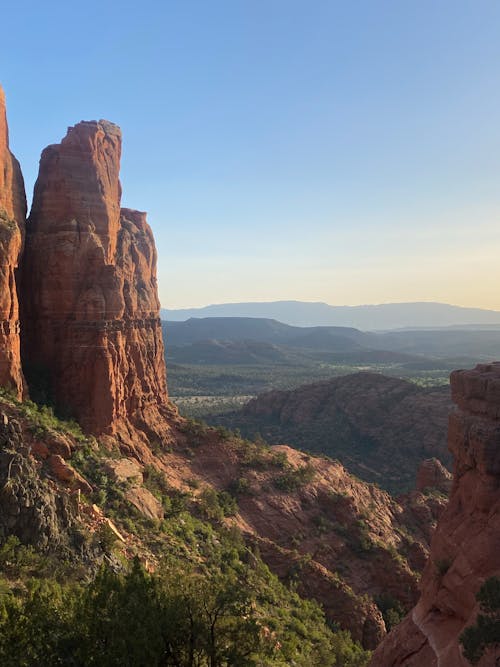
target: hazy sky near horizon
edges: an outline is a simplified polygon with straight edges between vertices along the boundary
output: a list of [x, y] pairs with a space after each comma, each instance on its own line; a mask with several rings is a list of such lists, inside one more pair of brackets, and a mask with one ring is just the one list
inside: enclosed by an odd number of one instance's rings
[[325, 301], [334, 305], [426, 300], [500, 309], [500, 4], [499, 0], [184, 0], [65, 3], [15, 0], [1, 4], [0, 80], [6, 92], [11, 145], [22, 166], [30, 199], [42, 148], [63, 138], [67, 127], [83, 119], [107, 118], [121, 125], [124, 138], [122, 165], [123, 205], [147, 211], [158, 246], [160, 299], [165, 308], [189, 307], [221, 302], [290, 299]]

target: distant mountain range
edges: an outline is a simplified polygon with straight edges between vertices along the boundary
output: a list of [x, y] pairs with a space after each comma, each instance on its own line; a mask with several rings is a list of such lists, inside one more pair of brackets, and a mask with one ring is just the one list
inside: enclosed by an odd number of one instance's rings
[[470, 327], [500, 327], [500, 311], [464, 307], [432, 302], [394, 303], [374, 305], [350, 306], [334, 306], [321, 302], [278, 301], [274, 302], [258, 302], [215, 304], [200, 308], [173, 310], [163, 308], [161, 312], [162, 319], [173, 321], [185, 321], [191, 318], [223, 317], [228, 318], [266, 318], [296, 326], [329, 326], [352, 327], [366, 331], [413, 328]]
[[[304, 361], [304, 357], [318, 361], [339, 361], [351, 363], [404, 363], [422, 366], [422, 362], [445, 358], [454, 360], [487, 361], [500, 357], [500, 329], [473, 330], [456, 328], [378, 332], [364, 332], [351, 327], [320, 326], [316, 327], [296, 327], [273, 320], [261, 318], [213, 317], [209, 318], [192, 318], [184, 322], [162, 322], [168, 360], [177, 363], [212, 364], [283, 363], [299, 363]], [[427, 368], [435, 368], [432, 362]]]

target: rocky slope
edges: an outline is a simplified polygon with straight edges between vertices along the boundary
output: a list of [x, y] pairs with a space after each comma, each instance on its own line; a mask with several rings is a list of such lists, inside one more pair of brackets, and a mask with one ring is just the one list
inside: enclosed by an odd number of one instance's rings
[[428, 552], [429, 535], [446, 503], [446, 498], [415, 492], [397, 502], [386, 493], [351, 476], [340, 463], [312, 457], [286, 446], [275, 446], [269, 451], [254, 444], [236, 440], [217, 442], [216, 432], [211, 435], [209, 429], [190, 465], [191, 474], [202, 483], [233, 492], [238, 500], [237, 524], [249, 542], [257, 545], [264, 560], [280, 578], [295, 580], [301, 594], [321, 601], [330, 619], [346, 629], [367, 648], [374, 648], [385, 634], [386, 628], [376, 601], [382, 607], [384, 598], [391, 605], [405, 610], [417, 593], [417, 583]]
[[23, 244], [26, 213], [26, 202], [24, 183], [19, 164], [10, 151], [4, 92], [0, 85], [0, 385], [11, 387], [19, 397], [23, 394], [24, 384], [21, 366], [19, 312], [16, 275]]
[[[186, 552], [184, 557], [198, 559], [193, 552], [201, 534], [184, 542], [182, 525], [191, 521], [189, 514], [204, 517], [220, 529], [237, 531], [282, 581], [294, 583], [301, 595], [321, 602], [329, 620], [352, 634], [365, 648], [374, 649], [385, 635], [391, 613], [401, 614], [417, 601], [419, 575], [428, 554], [429, 535], [446, 503], [444, 496], [415, 492], [397, 502], [386, 493], [350, 476], [339, 463], [311, 457], [285, 446], [269, 448], [231, 435], [223, 430], [180, 421], [173, 429], [175, 443], [167, 450], [157, 450], [145, 466], [133, 458], [124, 457], [118, 441], [110, 448], [65, 426], [31, 403], [16, 403], [0, 396], [0, 480], [3, 490], [0, 494], [0, 535], [5, 539], [10, 533], [42, 550], [84, 561], [93, 570], [103, 560], [103, 529], [114, 539], [114, 549], [106, 555], [118, 563], [137, 555], [154, 570], [168, 553]], [[179, 510], [171, 506], [181, 501], [186, 511], [179, 526]], [[232, 506], [225, 518], [220, 502]]]
[[215, 418], [214, 422], [241, 429], [246, 435], [260, 434], [270, 443], [286, 442], [312, 452], [320, 452], [339, 459], [349, 470], [365, 480], [377, 483], [393, 493], [413, 489], [418, 468], [424, 458], [437, 457], [447, 466], [450, 462], [450, 456], [446, 449], [446, 429], [448, 412], [451, 406], [447, 388], [423, 389], [410, 382], [373, 373], [358, 373], [300, 387], [291, 391], [274, 391], [266, 393], [249, 402], [241, 411]]
[[119, 436], [123, 447], [143, 458], [150, 456], [148, 441], [169, 442], [169, 419], [174, 412], [168, 402], [156, 280], [156, 252], [151, 230], [144, 213], [120, 208], [121, 188], [119, 178], [121, 130], [108, 121], [89, 121], [71, 127], [61, 143], [43, 150], [27, 229], [23, 277], [23, 361], [32, 384], [50, 395], [62, 411], [75, 417], [89, 434]]
[[[478, 610], [475, 595], [483, 582], [490, 577], [500, 575], [500, 527], [500, 363], [479, 365], [471, 371], [455, 371], [451, 376], [452, 397], [458, 408], [450, 415], [448, 443], [455, 460], [453, 485], [448, 506], [441, 518], [432, 540], [430, 558], [423, 575], [420, 600], [409, 615], [383, 643], [374, 655], [371, 665], [375, 667], [417, 667], [424, 664], [430, 667], [464, 667], [469, 664], [460, 651], [459, 637], [464, 628], [474, 623]], [[493, 656], [487, 654], [479, 664], [484, 666], [497, 664]]]

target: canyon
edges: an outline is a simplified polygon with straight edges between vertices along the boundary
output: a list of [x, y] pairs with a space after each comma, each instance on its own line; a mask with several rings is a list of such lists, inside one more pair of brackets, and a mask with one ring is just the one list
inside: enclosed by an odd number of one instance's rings
[[[342, 410], [353, 418], [363, 413], [371, 438], [378, 437], [377, 413], [388, 412], [393, 427], [386, 456], [398, 459], [398, 446], [406, 431], [419, 432], [424, 443], [407, 474], [414, 480], [408, 492], [395, 499], [374, 484], [355, 478], [341, 462], [301, 452], [281, 443], [271, 446], [251, 441], [220, 426], [207, 426], [182, 418], [169, 399], [157, 293], [155, 244], [145, 213], [121, 207], [120, 163], [122, 131], [110, 121], [83, 121], [70, 128], [61, 143], [44, 149], [28, 220], [21, 172], [9, 149], [3, 92], [0, 96], [0, 214], [2, 283], [0, 357], [0, 532], [3, 541], [13, 535], [26, 544], [83, 568], [82, 582], [106, 561], [117, 570], [137, 558], [148, 572], [160, 569], [167, 555], [199, 568], [215, 566], [221, 542], [232, 540], [224, 566], [239, 557], [235, 570], [249, 564], [254, 573], [267, 566], [285, 585], [283, 595], [299, 595], [321, 602], [331, 627], [345, 629], [365, 649], [374, 649], [373, 667], [468, 665], [460, 650], [459, 634], [477, 615], [476, 591], [486, 578], [498, 573], [500, 442], [500, 364], [484, 364], [471, 371], [455, 371], [451, 377], [452, 398], [458, 408], [449, 417], [448, 446], [454, 458], [454, 480], [434, 456], [445, 460], [442, 413], [433, 420], [433, 398], [424, 391], [409, 423], [386, 405], [406, 401], [409, 389], [391, 378], [390, 389], [379, 406], [378, 378], [361, 376], [347, 381], [372, 383], [372, 403], [345, 400]], [[307, 401], [276, 393], [271, 408], [304, 425], [323, 400], [324, 385], [317, 385]], [[51, 409], [29, 401], [28, 396], [49, 400], [57, 414], [75, 421], [60, 421]], [[414, 454], [410, 437], [402, 454]], [[338, 410], [338, 386], [334, 385], [335, 406]]]

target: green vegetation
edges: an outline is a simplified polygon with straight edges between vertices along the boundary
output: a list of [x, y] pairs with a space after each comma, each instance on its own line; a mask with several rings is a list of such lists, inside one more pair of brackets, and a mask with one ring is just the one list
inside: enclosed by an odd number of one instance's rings
[[386, 375], [400, 377], [424, 387], [447, 385], [449, 380], [449, 369], [447, 364], [443, 369], [430, 371], [407, 368], [400, 364], [367, 363], [351, 364], [309, 360], [290, 364], [240, 365], [168, 364], [169, 374], [169, 389], [172, 399], [178, 406], [183, 415], [195, 418], [204, 418], [237, 410], [257, 394], [276, 389], [287, 390], [296, 388], [301, 385], [361, 371], [381, 372]]
[[[0, 581], [0, 664], [6, 667], [50, 665], [117, 667], [161, 666], [184, 667], [244, 667], [327, 666], [363, 667], [370, 655], [352, 642], [347, 632], [334, 632], [327, 627], [322, 611], [315, 603], [306, 601], [279, 583], [257, 556], [246, 549], [234, 534], [228, 533], [213, 550], [210, 558], [201, 567], [171, 556], [163, 559], [156, 573], [150, 574], [142, 566], [137, 558], [121, 573], [106, 566], [101, 568], [91, 582], [85, 585], [74, 581], [58, 582], [54, 579], [30, 578], [22, 589], [10, 587], [7, 579]], [[8, 561], [16, 556], [11, 552]]]
[[288, 466], [281, 475], [277, 476], [274, 480], [274, 484], [276, 488], [282, 491], [292, 492], [300, 488], [313, 480], [315, 472], [313, 466], [307, 463], [306, 465], [296, 468]]
[[[193, 492], [181, 492], [170, 487], [164, 476], [152, 466], [144, 467], [144, 486], [162, 502], [165, 516], [162, 520], [147, 519], [126, 499], [130, 481], [117, 481], [105, 471], [105, 460], [120, 455], [118, 451], [100, 450], [95, 441], [77, 432], [77, 449], [70, 462], [92, 483], [95, 491], [81, 502], [97, 503], [125, 537], [127, 548], [105, 522], [92, 531], [82, 525], [74, 527], [74, 550], [40, 553], [11, 536], [0, 544], [0, 662], [5, 667], [46, 665], [99, 666], [243, 667], [328, 666], [363, 667], [370, 655], [351, 640], [350, 634], [330, 628], [318, 604], [304, 600], [270, 573], [258, 554], [246, 547], [238, 530], [227, 525], [226, 519], [237, 512], [237, 494], [197, 485]], [[282, 453], [275, 453], [263, 443], [251, 443], [220, 428], [217, 435], [242, 456], [242, 472], [249, 467], [274, 468], [295, 486], [306, 482], [314, 474], [307, 464], [295, 471]], [[34, 427], [66, 433], [74, 427], [58, 420], [50, 410], [16, 402], [15, 407]], [[190, 420], [184, 428], [189, 447], [196, 448], [213, 428]], [[141, 560], [154, 565], [154, 573], [147, 572], [136, 557], [131, 564], [130, 553], [142, 553]], [[246, 492], [247, 482], [239, 478], [238, 491]]]
[[394, 627], [400, 623], [406, 614], [405, 610], [400, 602], [387, 593], [382, 593], [374, 599], [381, 612], [388, 632]]
[[19, 401], [11, 391], [4, 387], [0, 387], [0, 398], [4, 399], [18, 410], [21, 416], [31, 422], [34, 434], [41, 437], [52, 430], [63, 433], [68, 433], [76, 439], [82, 442], [87, 440], [78, 424], [73, 420], [63, 420], [56, 416], [52, 407], [45, 405], [41, 405], [29, 400]]
[[[359, 519], [354, 522], [354, 525], [351, 529], [349, 536], [350, 545], [354, 552], [361, 556], [365, 556], [373, 551], [377, 546], [373, 541], [370, 535], [368, 524], [362, 519]], [[353, 528], [357, 529], [354, 532]]]
[[224, 517], [233, 516], [238, 512], [238, 506], [236, 500], [231, 494], [225, 491], [218, 492], [211, 487], [206, 487], [201, 493], [199, 497], [199, 503], [203, 515], [208, 519], [221, 521]]
[[476, 599], [479, 603], [481, 610], [477, 617], [475, 625], [469, 627], [464, 630], [460, 637], [460, 641], [463, 647], [464, 656], [473, 664], [479, 662], [485, 651], [491, 648], [500, 646], [500, 577], [491, 577], [483, 584], [476, 595]]

